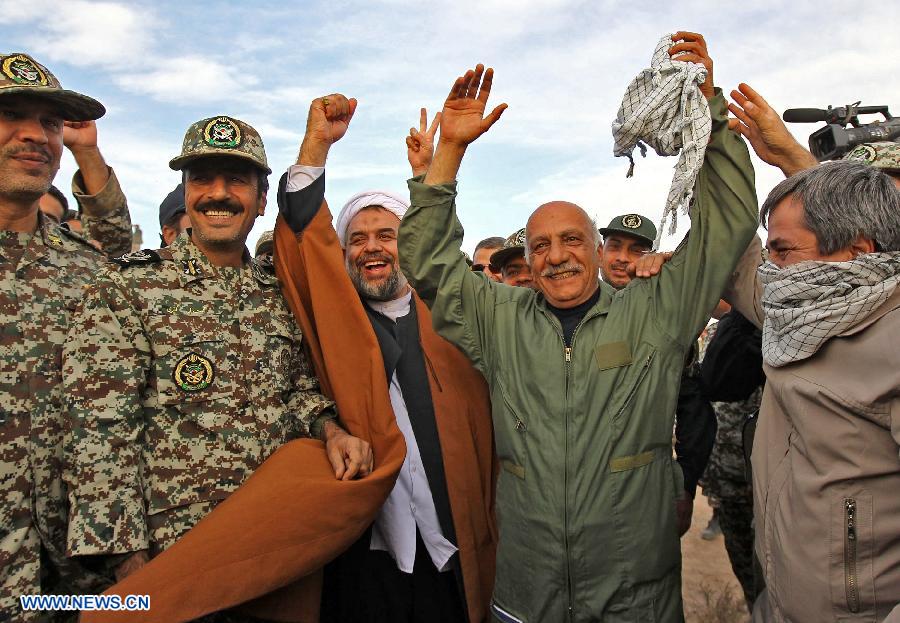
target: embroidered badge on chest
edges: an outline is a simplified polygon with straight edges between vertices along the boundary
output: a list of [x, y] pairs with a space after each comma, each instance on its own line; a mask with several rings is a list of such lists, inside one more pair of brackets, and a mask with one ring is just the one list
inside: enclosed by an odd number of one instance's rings
[[233, 148], [240, 145], [242, 136], [241, 131], [237, 123], [228, 117], [219, 117], [210, 121], [204, 128], [204, 139], [210, 146], [222, 148]]
[[47, 76], [31, 59], [23, 55], [15, 55], [5, 59], [2, 64], [2, 73], [15, 82], [19, 84], [47, 86], [48, 82]]
[[177, 363], [173, 375], [173, 379], [180, 389], [187, 392], [193, 392], [202, 390], [208, 387], [212, 382], [214, 378], [214, 368], [212, 363], [208, 358], [193, 352], [180, 359]]

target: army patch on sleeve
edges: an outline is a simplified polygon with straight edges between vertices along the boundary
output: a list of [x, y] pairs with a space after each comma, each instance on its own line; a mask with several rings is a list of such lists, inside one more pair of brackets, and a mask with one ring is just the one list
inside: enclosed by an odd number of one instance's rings
[[17, 84], [47, 86], [48, 82], [48, 78], [45, 74], [31, 59], [24, 55], [13, 55], [3, 60], [0, 70], [5, 75]]
[[221, 148], [234, 148], [240, 145], [242, 138], [241, 130], [236, 122], [227, 116], [215, 118], [208, 122], [204, 129], [204, 140], [211, 146]]
[[211, 384], [214, 378], [215, 372], [212, 362], [207, 358], [197, 353], [193, 352], [179, 360], [173, 373], [173, 379], [179, 388], [186, 392], [193, 392], [203, 390]]

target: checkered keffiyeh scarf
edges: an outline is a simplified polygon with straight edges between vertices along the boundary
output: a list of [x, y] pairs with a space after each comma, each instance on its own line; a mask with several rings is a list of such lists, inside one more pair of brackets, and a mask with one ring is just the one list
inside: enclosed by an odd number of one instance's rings
[[764, 285], [762, 305], [765, 316], [763, 330], [763, 357], [770, 366], [779, 367], [812, 357], [829, 338], [840, 335], [863, 321], [892, 295], [900, 283], [900, 252], [863, 254], [848, 262], [803, 262], [781, 269], [768, 262], [759, 267], [759, 277]]
[[696, 178], [702, 165], [711, 130], [709, 106], [699, 87], [707, 79], [707, 70], [701, 64], [674, 60], [667, 53], [674, 43], [670, 35], [666, 35], [657, 44], [651, 62], [651, 67], [642, 71], [628, 87], [612, 127], [615, 156], [627, 156], [631, 162], [627, 176], [631, 177], [634, 168], [633, 151], [637, 146], [645, 156], [647, 144], [660, 155], [671, 156], [681, 152], [678, 160], [660, 226], [655, 246], [659, 243], [667, 219], [671, 217], [670, 234], [675, 233], [677, 225], [677, 211], [680, 206], [687, 215]]

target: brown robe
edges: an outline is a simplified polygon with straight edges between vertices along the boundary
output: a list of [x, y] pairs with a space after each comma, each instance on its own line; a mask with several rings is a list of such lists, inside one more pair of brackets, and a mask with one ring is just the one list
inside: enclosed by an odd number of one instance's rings
[[[336, 481], [320, 441], [298, 440], [286, 444], [261, 465], [243, 485], [179, 541], [141, 569], [108, 590], [107, 594], [150, 594], [152, 608], [147, 612], [84, 612], [82, 620], [88, 622], [136, 621], [178, 623], [243, 603], [243, 610], [261, 618], [304, 623], [318, 621], [322, 567], [354, 542], [373, 521], [390, 492], [405, 456], [405, 443], [393, 416], [379, 344], [360, 300], [349, 279], [327, 205], [323, 205], [304, 233], [297, 237], [280, 216], [276, 224], [275, 263], [286, 300], [301, 326], [323, 392], [336, 400], [342, 424], [354, 435], [372, 443], [376, 470], [366, 478], [348, 482]], [[488, 392], [483, 378], [457, 349], [434, 333], [428, 308], [416, 297], [422, 347], [431, 371], [430, 382], [469, 613], [470, 623], [486, 622], [493, 585], [497, 536], [493, 505], [496, 467]]]

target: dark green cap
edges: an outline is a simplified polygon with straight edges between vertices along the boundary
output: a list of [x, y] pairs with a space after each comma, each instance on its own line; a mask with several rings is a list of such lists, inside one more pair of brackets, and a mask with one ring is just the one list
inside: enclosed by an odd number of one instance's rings
[[657, 233], [655, 225], [647, 218], [637, 214], [625, 214], [612, 219], [606, 228], [599, 229], [599, 233], [604, 237], [613, 234], [623, 234], [637, 238], [647, 242], [652, 247], [656, 239]]

